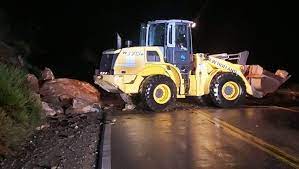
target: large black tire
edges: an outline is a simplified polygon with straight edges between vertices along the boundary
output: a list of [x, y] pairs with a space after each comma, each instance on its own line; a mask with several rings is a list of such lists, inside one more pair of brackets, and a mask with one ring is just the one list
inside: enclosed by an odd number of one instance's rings
[[241, 77], [234, 73], [217, 73], [213, 78], [210, 84], [210, 97], [213, 102], [217, 107], [221, 107], [225, 108], [230, 107], [234, 107], [243, 104], [244, 101], [246, 96], [246, 91], [245, 84], [241, 78]]
[[[146, 108], [152, 111], [160, 111], [164, 110], [169, 106], [175, 102], [176, 96], [176, 87], [174, 83], [169, 77], [161, 75], [154, 75], [156, 76], [151, 76], [146, 78], [143, 82], [141, 87], [140, 96], [142, 100], [145, 107]], [[160, 89], [161, 86], [166, 88], [168, 89], [167, 91], [163, 93], [162, 89]], [[162, 98], [163, 103], [158, 103], [157, 98], [159, 98], [158, 99]], [[165, 93], [168, 93], [166, 98], [165, 95]], [[161, 94], [158, 97], [157, 97], [157, 94]], [[156, 94], [156, 97], [153, 95]], [[156, 91], [161, 90], [158, 92]], [[163, 101], [164, 96], [165, 98]], [[161, 91], [162, 92], [162, 96], [161, 93]]]

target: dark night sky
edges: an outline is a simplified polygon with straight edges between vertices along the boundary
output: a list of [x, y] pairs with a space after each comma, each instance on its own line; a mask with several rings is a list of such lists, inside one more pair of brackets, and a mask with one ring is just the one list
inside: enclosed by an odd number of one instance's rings
[[53, 69], [54, 73], [60, 77], [64, 76], [82, 79], [90, 81], [92, 78], [94, 67], [99, 58], [99, 54], [106, 49], [115, 47], [115, 32], [119, 32], [123, 38], [133, 40], [134, 44], [138, 44], [139, 24], [148, 20], [163, 19], [187, 19], [192, 20], [200, 14], [197, 26], [193, 33], [194, 37], [194, 51], [213, 53], [225, 52], [231, 53], [249, 50], [250, 54], [249, 59], [249, 64], [259, 64], [272, 71], [279, 68], [288, 70], [293, 76], [292, 81], [299, 81], [296, 59], [297, 51], [296, 40], [297, 34], [294, 26], [298, 19], [296, 15], [295, 4], [285, 1], [280, 2], [243, 0], [204, 0], [192, 1], [184, 0], [178, 1], [164, 0], [140, 1], [136, 2], [111, 0], [106, 2], [68, 1], [55, 2], [35, 1], [11, 1], [7, 4], [0, 4], [0, 24], [8, 26], [9, 37], [23, 40], [32, 46], [32, 61], [41, 68], [47, 66]]

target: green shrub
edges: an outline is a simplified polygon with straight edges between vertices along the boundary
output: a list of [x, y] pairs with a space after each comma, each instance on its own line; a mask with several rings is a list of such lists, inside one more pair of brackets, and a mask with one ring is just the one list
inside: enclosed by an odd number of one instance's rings
[[10, 66], [5, 65], [0, 63], [0, 145], [7, 147], [10, 149], [15, 149], [25, 137], [29, 135], [38, 124], [40, 120], [41, 105], [34, 93], [30, 91], [29, 87], [26, 84], [26, 74], [21, 70], [17, 68]]

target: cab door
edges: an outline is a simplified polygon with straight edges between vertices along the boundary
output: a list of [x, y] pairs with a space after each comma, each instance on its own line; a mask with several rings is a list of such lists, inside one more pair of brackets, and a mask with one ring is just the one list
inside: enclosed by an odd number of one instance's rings
[[166, 62], [170, 63], [178, 67], [185, 82], [186, 88], [186, 90], [188, 90], [189, 84], [189, 71], [191, 70], [192, 60], [192, 53], [191, 34], [191, 30], [190, 26], [186, 23], [181, 22], [178, 22], [174, 23], [169, 23], [167, 27], [167, 41], [165, 53], [166, 59], [165, 57]]
[[174, 58], [175, 64], [177, 64], [178, 65], [181, 71], [181, 73], [189, 73], [189, 72], [191, 68], [192, 57], [191, 44], [191, 37], [189, 36], [190, 34], [190, 28], [187, 24], [183, 23], [176, 23], [175, 28], [175, 45]]
[[179, 23], [169, 23], [167, 29], [167, 41], [165, 53], [165, 58], [166, 62], [171, 63], [178, 67], [180, 69], [181, 73], [187, 73], [189, 72], [191, 68], [192, 56], [192, 49], [190, 27], [185, 23], [181, 23], [177, 22]]

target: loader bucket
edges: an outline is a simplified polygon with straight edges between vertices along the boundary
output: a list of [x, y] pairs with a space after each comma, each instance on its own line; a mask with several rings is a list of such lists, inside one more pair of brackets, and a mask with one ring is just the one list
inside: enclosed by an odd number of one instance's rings
[[269, 93], [273, 93], [286, 81], [291, 77], [286, 70], [277, 70], [275, 74], [263, 69], [261, 66], [257, 65], [246, 65], [244, 68], [244, 74], [245, 76], [252, 88], [253, 94], [254, 97], [261, 98], [268, 94]]

